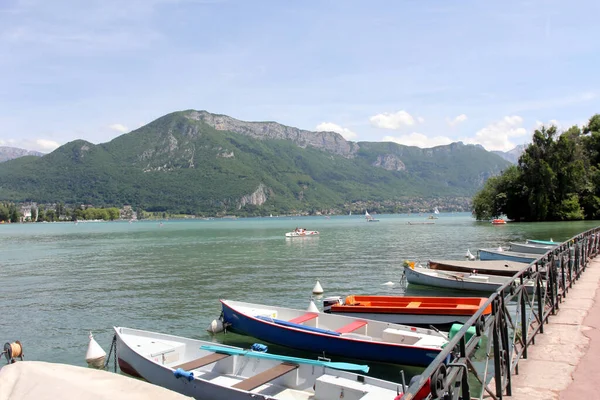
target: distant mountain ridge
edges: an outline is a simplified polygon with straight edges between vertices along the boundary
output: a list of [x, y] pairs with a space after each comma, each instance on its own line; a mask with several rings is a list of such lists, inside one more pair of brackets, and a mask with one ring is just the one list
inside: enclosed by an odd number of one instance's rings
[[188, 110], [168, 114], [136, 130], [105, 143], [96, 145], [82, 140], [73, 141], [40, 158], [23, 157], [0, 164], [0, 200], [78, 203], [105, 206], [128, 204], [148, 210], [206, 214], [238, 213], [250, 215], [304, 211], [311, 212], [334, 209], [343, 210], [350, 204], [370, 203], [392, 210], [414, 198], [467, 198], [473, 195], [489, 177], [498, 174], [508, 166], [508, 162], [478, 146], [457, 143], [426, 149], [381, 142], [349, 142], [335, 132], [311, 132], [273, 122], [247, 122], [204, 111]]
[[36, 156], [40, 157], [45, 154], [40, 152], [35, 151], [31, 151], [19, 148], [4, 146], [0, 146], [0, 162], [3, 162], [17, 158], [25, 156]]
[[492, 151], [492, 153], [496, 154], [513, 164], [517, 164], [520, 157], [528, 146], [528, 144], [520, 144], [522, 145], [518, 145], [514, 148], [513, 149], [506, 152], [498, 151]]

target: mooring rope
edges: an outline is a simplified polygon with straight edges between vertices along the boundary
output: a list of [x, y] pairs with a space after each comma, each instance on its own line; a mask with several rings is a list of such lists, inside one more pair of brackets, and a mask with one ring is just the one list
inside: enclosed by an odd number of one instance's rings
[[115, 334], [111, 343], [111, 346], [103, 369], [107, 369], [110, 361], [111, 355], [113, 355], [114, 363], [114, 370], [113, 372], [117, 373], [117, 366], [116, 345], [117, 338], [116, 334]]

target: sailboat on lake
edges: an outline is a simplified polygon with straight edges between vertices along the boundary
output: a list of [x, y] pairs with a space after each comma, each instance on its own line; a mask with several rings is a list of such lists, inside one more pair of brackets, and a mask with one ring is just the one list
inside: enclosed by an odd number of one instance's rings
[[376, 219], [368, 213], [368, 210], [366, 210], [365, 213], [365, 217], [367, 222], [379, 222], [379, 219]]

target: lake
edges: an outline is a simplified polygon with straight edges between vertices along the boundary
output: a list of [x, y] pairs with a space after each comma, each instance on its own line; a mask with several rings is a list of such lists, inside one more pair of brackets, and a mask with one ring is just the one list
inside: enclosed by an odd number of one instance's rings
[[[89, 331], [93, 331], [96, 340], [108, 352], [113, 334], [112, 326], [123, 326], [247, 346], [258, 340], [229, 333], [212, 336], [205, 329], [220, 313], [220, 298], [306, 309], [310, 302], [312, 289], [318, 279], [325, 292], [323, 296], [358, 294], [400, 295], [405, 291], [399, 284], [404, 259], [426, 261], [430, 258], [463, 259], [468, 248], [474, 255], [480, 247], [496, 247], [529, 238], [562, 241], [598, 225], [598, 220], [561, 223], [512, 223], [501, 225], [475, 221], [469, 213], [441, 213], [436, 220], [428, 220], [426, 215], [377, 215], [381, 222], [366, 223], [364, 216], [292, 217], [203, 220], [15, 224], [0, 225], [0, 342], [22, 341], [26, 359], [56, 362], [84, 366]], [[297, 227], [320, 231], [320, 236], [304, 238], [285, 238], [283, 234]], [[434, 295], [448, 293], [421, 289], [410, 290], [410, 294]], [[409, 221], [436, 224], [409, 225]], [[314, 301], [320, 309], [320, 297]]]

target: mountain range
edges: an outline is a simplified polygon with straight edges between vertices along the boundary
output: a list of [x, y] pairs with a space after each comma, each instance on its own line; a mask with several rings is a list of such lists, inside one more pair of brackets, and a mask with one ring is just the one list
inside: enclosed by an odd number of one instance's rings
[[97, 206], [130, 205], [150, 211], [165, 211], [207, 215], [237, 212], [248, 215], [305, 211], [310, 212], [333, 209], [344, 210], [352, 204], [375, 204], [389, 211], [416, 198], [469, 198], [481, 187], [487, 178], [498, 174], [511, 163], [477, 145], [466, 145], [460, 142], [424, 149], [387, 142], [349, 142], [336, 132], [311, 132], [273, 122], [248, 122], [205, 111], [188, 110], [168, 114], [136, 130], [118, 137], [109, 142], [96, 145], [83, 140], [72, 141], [43, 156], [23, 156], [0, 164], [0, 200], [79, 204], [91, 204]]

